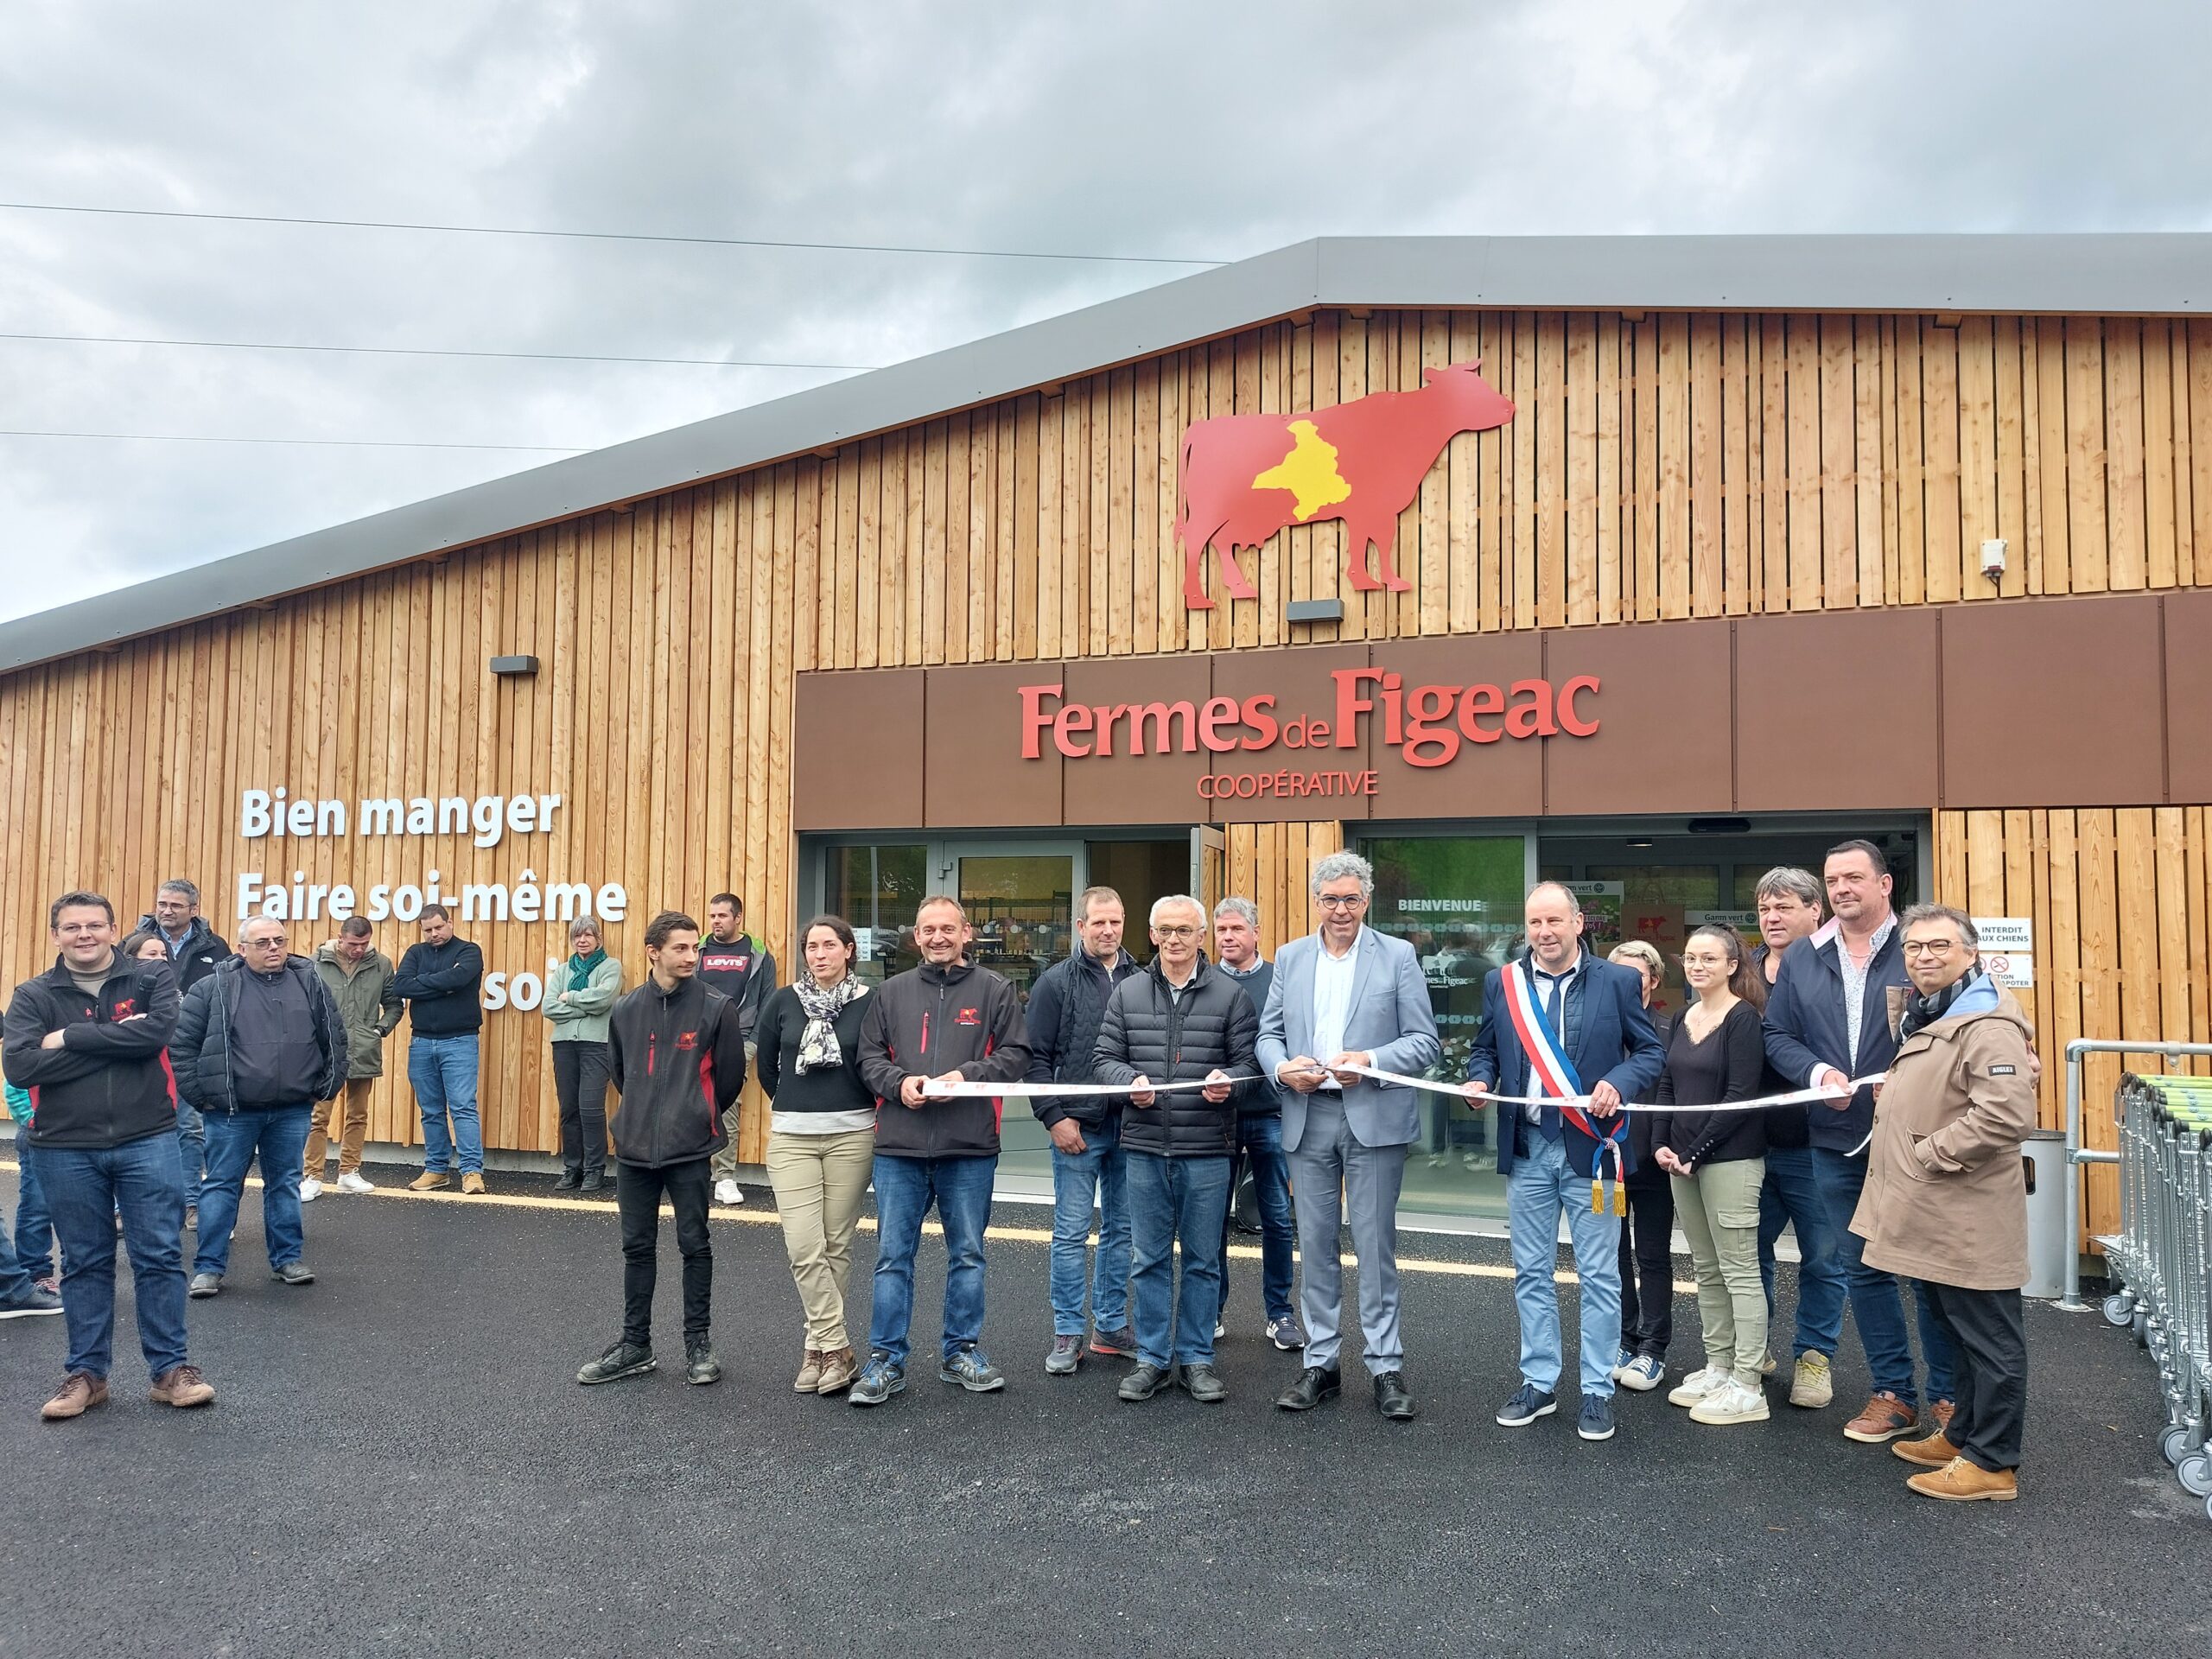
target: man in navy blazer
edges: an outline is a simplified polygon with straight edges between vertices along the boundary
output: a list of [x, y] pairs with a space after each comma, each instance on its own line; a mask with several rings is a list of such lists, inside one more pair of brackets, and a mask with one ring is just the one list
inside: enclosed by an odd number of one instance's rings
[[1259, 1064], [1281, 1084], [1283, 1144], [1290, 1164], [1303, 1270], [1301, 1300], [1307, 1335], [1300, 1380], [1276, 1400], [1283, 1409], [1305, 1410], [1340, 1392], [1342, 1286], [1339, 1238], [1346, 1206], [1359, 1265], [1358, 1301], [1365, 1359], [1378, 1408], [1387, 1419], [1405, 1421], [1416, 1414], [1404, 1376], [1395, 1252], [1395, 1216], [1408, 1149], [1421, 1130], [1414, 1090], [1382, 1083], [1343, 1068], [1355, 1065], [1419, 1077], [1441, 1052], [1427, 983], [1412, 946], [1363, 925], [1374, 887], [1372, 867], [1357, 855], [1339, 852], [1318, 861], [1310, 884], [1322, 920], [1316, 934], [1286, 943], [1278, 953], [1256, 1042]]
[[[1507, 1179], [1509, 1222], [1521, 1335], [1521, 1386], [1496, 1419], [1501, 1425], [1519, 1428], [1554, 1412], [1563, 1361], [1555, 1274], [1559, 1216], [1567, 1212], [1580, 1283], [1580, 1438], [1604, 1441], [1614, 1434], [1611, 1398], [1621, 1319], [1618, 1221], [1593, 1211], [1591, 1184], [1603, 1158], [1605, 1173], [1617, 1176], [1628, 1167], [1625, 1143], [1616, 1155], [1560, 1108], [1498, 1104], [1497, 1166]], [[1551, 1066], [1532, 1064], [1522, 1029], [1562, 1053], [1589, 1102], [1582, 1122], [1608, 1132], [1624, 1100], [1650, 1100], [1665, 1054], [1642, 1002], [1642, 978], [1637, 970], [1594, 957], [1580, 948], [1586, 918], [1573, 891], [1555, 881], [1532, 888], [1523, 909], [1528, 957], [1490, 974], [1485, 982], [1484, 1019], [1467, 1061], [1467, 1094], [1477, 1100], [1486, 1095], [1555, 1096], [1562, 1091], [1545, 1080]]]

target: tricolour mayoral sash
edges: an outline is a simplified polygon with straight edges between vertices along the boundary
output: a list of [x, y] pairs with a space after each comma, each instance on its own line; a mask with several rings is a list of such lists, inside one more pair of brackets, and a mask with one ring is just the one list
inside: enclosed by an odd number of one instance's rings
[[1529, 1066], [1532, 1092], [1559, 1101], [1561, 1116], [1597, 1144], [1592, 1169], [1592, 1213], [1605, 1212], [1604, 1174], [1609, 1154], [1613, 1166], [1613, 1213], [1626, 1215], [1625, 1148], [1629, 1115], [1620, 1112], [1603, 1125], [1589, 1117], [1580, 1103], [1586, 1094], [1576, 1069], [1567, 1056], [1535, 992], [1534, 971], [1528, 958], [1506, 966], [1503, 975], [1507, 1009]]

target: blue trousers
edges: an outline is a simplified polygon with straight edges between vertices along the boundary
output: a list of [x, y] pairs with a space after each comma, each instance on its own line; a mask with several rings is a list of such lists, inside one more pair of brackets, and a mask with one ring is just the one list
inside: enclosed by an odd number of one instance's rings
[[1266, 1316], [1270, 1324], [1293, 1314], [1292, 1293], [1296, 1235], [1287, 1158], [1283, 1150], [1280, 1115], [1240, 1115], [1237, 1125], [1237, 1152], [1231, 1163], [1230, 1200], [1224, 1211], [1224, 1249], [1221, 1266], [1222, 1304], [1224, 1317], [1230, 1296], [1230, 1270], [1226, 1246], [1236, 1190], [1243, 1169], [1249, 1167], [1262, 1226], [1262, 1290]]
[[1908, 1406], [1916, 1406], [1921, 1397], [1916, 1389], [1914, 1364], [1899, 1295], [1900, 1282], [1911, 1282], [1927, 1376], [1926, 1397], [1930, 1402], [1954, 1399], [1954, 1349], [1923, 1285], [1866, 1265], [1863, 1238], [1848, 1230], [1866, 1181], [1867, 1159], [1823, 1147], [1814, 1147], [1814, 1166], [1827, 1214], [1834, 1219], [1839, 1254], [1847, 1278], [1849, 1300], [1877, 1391], [1892, 1394]]
[[305, 1144], [314, 1120], [314, 1105], [304, 1101], [295, 1106], [207, 1113], [209, 1170], [200, 1193], [194, 1273], [226, 1273], [232, 1232], [239, 1210], [249, 1172], [257, 1156], [264, 1182], [262, 1204], [265, 1247], [272, 1269], [302, 1259], [304, 1250], [302, 1208], [299, 1198]]
[[471, 1033], [440, 1037], [413, 1036], [409, 1047], [409, 1077], [422, 1116], [427, 1172], [450, 1173], [458, 1152], [458, 1166], [463, 1174], [483, 1171], [483, 1148], [477, 1096], [480, 1052], [479, 1035]]
[[[1165, 1370], [1173, 1363], [1210, 1365], [1213, 1359], [1213, 1329], [1222, 1303], [1219, 1286], [1223, 1216], [1228, 1201], [1230, 1157], [1168, 1158], [1145, 1152], [1128, 1155], [1128, 1192], [1134, 1252], [1135, 1326], [1140, 1361]], [[1178, 1240], [1182, 1245], [1179, 1287], [1174, 1262]]]
[[130, 1255], [140, 1344], [151, 1377], [186, 1363], [186, 1278], [181, 1260], [182, 1181], [176, 1135], [166, 1130], [112, 1148], [33, 1148], [31, 1154], [61, 1249], [61, 1296], [68, 1341], [67, 1370], [106, 1378], [111, 1366], [115, 1304], [116, 1217], [121, 1216], [124, 1243]]
[[948, 1250], [941, 1351], [947, 1359], [962, 1348], [978, 1346], [984, 1317], [984, 1236], [989, 1215], [997, 1157], [919, 1158], [878, 1154], [873, 1162], [879, 1231], [878, 1255], [872, 1279], [870, 1349], [904, 1366], [909, 1352], [908, 1335], [913, 1307], [913, 1273], [925, 1218], [933, 1203], [938, 1212]]
[[1836, 1229], [1821, 1197], [1811, 1148], [1768, 1148], [1761, 1198], [1758, 1255], [1770, 1322], [1774, 1305], [1775, 1246], [1785, 1225], [1794, 1228], [1800, 1255], [1794, 1352], [1796, 1357], [1813, 1351], [1832, 1358], [1839, 1347], [1847, 1289], [1847, 1274], [1835, 1236]]
[[56, 1243], [48, 1207], [36, 1174], [36, 1165], [31, 1155], [29, 1122], [16, 1125], [16, 1145], [19, 1166], [18, 1207], [15, 1224], [14, 1252], [23, 1270], [34, 1280], [53, 1277], [56, 1271]]
[[[1611, 1374], [1621, 1338], [1621, 1291], [1618, 1261], [1619, 1221], [1610, 1213], [1592, 1212], [1590, 1174], [1572, 1168], [1561, 1141], [1528, 1130], [1526, 1152], [1513, 1162], [1507, 1180], [1509, 1225], [1521, 1338], [1519, 1363], [1524, 1381], [1546, 1392], [1556, 1392], [1563, 1371], [1562, 1336], [1555, 1278], [1558, 1227], [1562, 1211], [1567, 1217], [1580, 1288], [1580, 1392], [1610, 1398], [1616, 1390]], [[1500, 1133], [1515, 1131], [1509, 1122]]]
[[[1098, 1127], [1082, 1127], [1086, 1149], [1078, 1154], [1052, 1148], [1054, 1204], [1049, 1286], [1055, 1335], [1083, 1335], [1087, 1264], [1091, 1313], [1100, 1332], [1118, 1332], [1128, 1324], [1128, 1286], [1131, 1267], [1131, 1232], [1125, 1189], [1127, 1163], [1121, 1142], [1121, 1123], [1117, 1116]], [[1094, 1199], [1101, 1219], [1095, 1262], [1087, 1262]]]

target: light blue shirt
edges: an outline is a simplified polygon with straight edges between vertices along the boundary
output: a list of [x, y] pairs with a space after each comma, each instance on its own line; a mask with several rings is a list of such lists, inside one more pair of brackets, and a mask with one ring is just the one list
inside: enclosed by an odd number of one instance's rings
[[[1356, 964], [1364, 926], [1341, 958], [1332, 956], [1324, 939], [1316, 935], [1320, 946], [1315, 957], [1313, 1025], [1315, 1051], [1313, 1058], [1325, 1063], [1345, 1050], [1344, 1035], [1350, 1015]], [[1341, 1086], [1332, 1076], [1320, 1087], [1341, 1091]]]

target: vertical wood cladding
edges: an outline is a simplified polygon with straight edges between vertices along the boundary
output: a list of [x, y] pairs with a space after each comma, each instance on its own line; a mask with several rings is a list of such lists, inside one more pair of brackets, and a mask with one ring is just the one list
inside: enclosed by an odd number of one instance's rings
[[[2212, 323], [2157, 319], [1516, 313], [1320, 311], [679, 491], [14, 673], [0, 682], [0, 823], [12, 979], [47, 961], [44, 905], [65, 886], [99, 887], [135, 916], [162, 876], [189, 874], [227, 933], [240, 869], [354, 884], [570, 879], [623, 883], [632, 910], [607, 938], [638, 975], [643, 918], [729, 885], [786, 969], [793, 962], [792, 708], [795, 675], [805, 671], [1096, 658], [2058, 594], [2189, 588], [2212, 579]], [[1208, 415], [1302, 410], [1419, 384], [1423, 367], [1472, 359], [1519, 410], [1506, 428], [1454, 438], [1400, 520], [1401, 594], [1351, 589], [1341, 524], [1296, 525], [1241, 559], [1260, 599], [1231, 604], [1211, 559], [1212, 611], [1186, 612], [1174, 527], [1182, 429]], [[1941, 814], [1947, 895], [2019, 867], [2048, 950], [2073, 954], [2082, 1031], [2152, 1018], [2111, 985], [2154, 984], [2160, 1020], [2205, 1021], [2204, 826], [2200, 808], [2082, 811]], [[560, 792], [553, 832], [480, 851], [467, 836], [244, 842], [236, 833], [241, 791], [283, 785], [298, 798]], [[488, 1018], [482, 1097], [489, 1142], [542, 1151], [557, 1144], [543, 1020], [512, 1011]], [[1272, 939], [1305, 927], [1303, 865], [1342, 840], [1334, 823], [1230, 826], [1232, 885], [1259, 898]], [[539, 970], [563, 946], [551, 925], [472, 925], [494, 967]], [[400, 1075], [396, 1039], [370, 1133], [396, 1141], [416, 1133]], [[1343, 624], [1291, 630], [1287, 601], [1343, 598]], [[492, 679], [488, 658], [536, 654], [535, 678]], [[2001, 582], [1980, 575], [1980, 543], [2010, 543]], [[760, 1157], [766, 1119], [753, 1099], [742, 1149]], [[414, 930], [383, 924], [378, 943], [396, 953]]]

